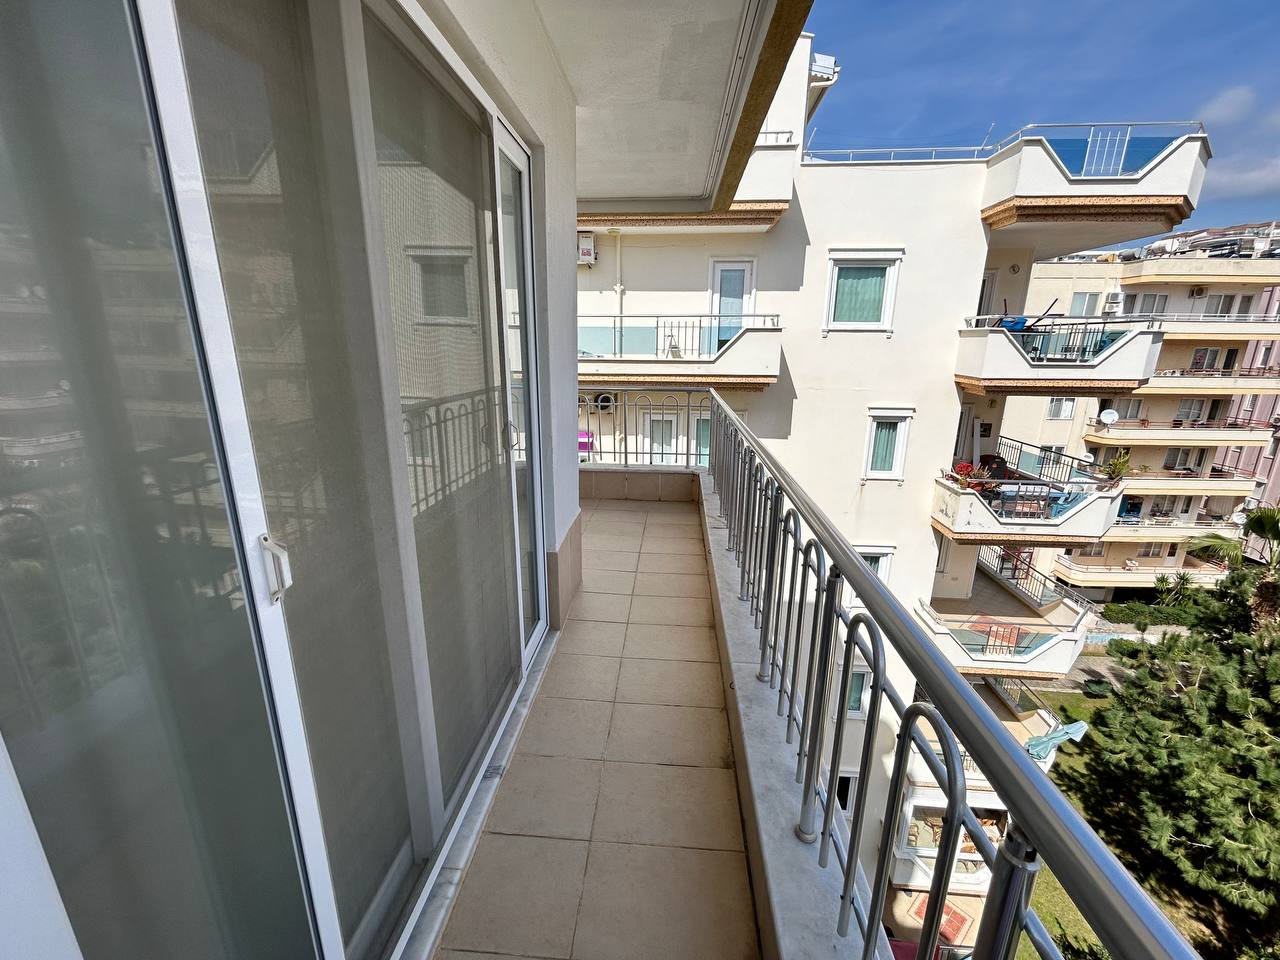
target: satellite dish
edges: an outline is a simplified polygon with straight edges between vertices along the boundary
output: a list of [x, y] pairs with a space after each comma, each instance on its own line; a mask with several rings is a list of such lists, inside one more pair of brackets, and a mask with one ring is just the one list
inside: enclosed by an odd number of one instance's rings
[[1108, 427], [1116, 423], [1119, 419], [1119, 414], [1114, 408], [1109, 408], [1100, 412], [1098, 418], [1103, 425]]
[[1086, 452], [1081, 454], [1078, 459], [1082, 462], [1088, 464], [1094, 464], [1096, 460], [1095, 456], [1090, 453]]
[[1230, 517], [1231, 522], [1237, 525], [1243, 525], [1247, 519], [1247, 514], [1241, 511], [1235, 511]]

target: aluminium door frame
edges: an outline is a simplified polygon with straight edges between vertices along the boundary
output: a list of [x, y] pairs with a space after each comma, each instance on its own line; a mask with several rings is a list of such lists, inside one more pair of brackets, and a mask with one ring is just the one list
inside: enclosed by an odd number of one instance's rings
[[524, 354], [525, 401], [528, 406], [529, 435], [526, 439], [527, 472], [532, 482], [531, 509], [533, 513], [532, 575], [534, 579], [533, 590], [538, 600], [538, 616], [528, 637], [524, 636], [524, 592], [521, 585], [520, 540], [521, 535], [515, 458], [511, 453], [515, 443], [507, 444], [517, 549], [515, 566], [519, 620], [522, 676], [526, 672], [549, 628], [541, 453], [540, 386], [537, 345], [536, 294], [534, 289], [532, 215], [530, 176], [532, 161], [528, 151], [498, 114], [490, 114], [494, 157], [495, 227], [498, 251], [497, 284], [499, 296], [498, 311], [503, 387], [507, 424], [516, 431], [522, 426], [515, 421], [512, 400], [511, 368], [507, 358], [506, 305], [500, 296], [505, 289], [504, 267], [511, 252], [506, 250], [501, 223], [502, 215], [501, 163], [505, 157], [520, 174], [521, 195], [518, 199], [524, 256], [518, 265], [524, 284], [521, 306], [521, 343]]
[[268, 571], [266, 554], [255, 546], [269, 530], [236, 355], [232, 327], [213, 230], [212, 210], [206, 191], [174, 0], [134, 0], [155, 111], [156, 135], [162, 146], [161, 167], [170, 185], [180, 267], [186, 275], [195, 314], [193, 318], [210, 395], [210, 417], [214, 424], [215, 445], [229, 480], [227, 500], [238, 544], [246, 560], [246, 610], [261, 647], [271, 694], [271, 708], [283, 760], [282, 778], [288, 789], [287, 808], [296, 834], [304, 895], [312, 915], [318, 951], [328, 960], [344, 957], [345, 950], [320, 813], [319, 799], [304, 728], [300, 694], [281, 603], [271, 599], [273, 571]]

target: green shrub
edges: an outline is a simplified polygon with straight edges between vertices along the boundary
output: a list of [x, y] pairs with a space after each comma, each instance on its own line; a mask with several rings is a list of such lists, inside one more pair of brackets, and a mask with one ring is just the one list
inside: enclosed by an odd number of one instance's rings
[[1195, 608], [1182, 608], [1148, 604], [1136, 600], [1125, 603], [1108, 603], [1103, 606], [1103, 616], [1109, 621], [1115, 623], [1135, 623], [1144, 622], [1149, 625], [1175, 625], [1190, 626], [1195, 620]]

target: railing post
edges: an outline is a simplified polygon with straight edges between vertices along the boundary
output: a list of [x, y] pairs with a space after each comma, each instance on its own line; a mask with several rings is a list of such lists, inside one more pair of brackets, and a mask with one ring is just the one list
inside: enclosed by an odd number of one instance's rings
[[763, 565], [764, 570], [763, 613], [760, 634], [761, 658], [757, 678], [763, 682], [771, 681], [773, 673], [773, 656], [769, 639], [776, 574], [777, 542], [781, 525], [781, 515], [782, 491], [780, 486], [775, 485], [768, 507], [767, 515], [768, 529], [766, 552]]
[[989, 960], [1014, 960], [1023, 928], [1033, 884], [1039, 869], [1038, 855], [1016, 822], [1011, 822], [998, 848], [975, 945], [974, 956]]
[[811, 718], [808, 733], [807, 753], [805, 759], [800, 816], [796, 828], [796, 835], [805, 843], [812, 843], [818, 838], [815, 826], [815, 801], [826, 706], [826, 696], [829, 684], [831, 650], [834, 633], [835, 610], [842, 582], [840, 568], [833, 563], [828, 573], [819, 633], [816, 639], [817, 669], [812, 699], [804, 705]]

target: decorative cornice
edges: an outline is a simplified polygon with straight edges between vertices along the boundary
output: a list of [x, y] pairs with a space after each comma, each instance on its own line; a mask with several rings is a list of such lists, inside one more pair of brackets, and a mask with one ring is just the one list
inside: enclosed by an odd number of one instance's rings
[[982, 221], [994, 230], [1022, 223], [1089, 221], [1094, 222], [1138, 222], [1161, 221], [1169, 231], [1189, 216], [1194, 207], [1188, 196], [1132, 196], [1097, 195], [1093, 196], [1014, 196], [985, 208], [981, 212]]
[[1021, 396], [1061, 396], [1065, 390], [1070, 390], [1072, 396], [1109, 396], [1116, 393], [1133, 391], [1145, 384], [1147, 380], [1129, 380], [1025, 379], [986, 379], [956, 374], [955, 381], [965, 392], [977, 395], [1015, 394]]
[[664, 227], [759, 226], [772, 227], [788, 209], [789, 203], [785, 201], [771, 202], [735, 202], [726, 210], [716, 210], [701, 212], [678, 212], [602, 213], [580, 214], [577, 219], [577, 228], [581, 230], [634, 227]]

